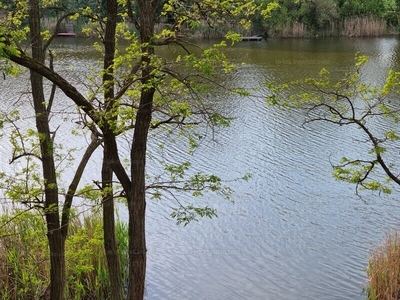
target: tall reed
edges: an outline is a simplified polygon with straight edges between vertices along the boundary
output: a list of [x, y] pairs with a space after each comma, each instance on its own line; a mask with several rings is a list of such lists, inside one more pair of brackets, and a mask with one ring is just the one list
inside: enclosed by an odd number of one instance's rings
[[369, 300], [391, 300], [400, 299], [400, 231], [392, 231], [386, 238], [382, 244], [375, 248], [369, 259], [369, 263], [367, 271], [368, 279], [368, 284], [366, 288], [366, 292]]
[[278, 35], [282, 37], [289, 38], [287, 37], [301, 38], [305, 37], [307, 33], [304, 23], [298, 22], [296, 22], [289, 25], [287, 25], [278, 31]]
[[359, 17], [351, 18], [344, 20], [340, 33], [340, 35], [354, 37], [362, 37], [381, 36], [386, 33], [387, 29], [386, 21], [384, 20], [377, 19], [371, 16], [367, 17]]
[[[47, 299], [49, 282], [49, 252], [47, 243], [45, 222], [39, 213], [27, 212], [12, 220], [10, 214], [6, 214], [0, 217], [0, 299], [14, 300], [19, 299]], [[70, 232], [66, 242], [67, 285], [66, 294], [66, 299], [107, 299], [109, 291], [109, 287], [106, 258], [103, 243], [102, 219], [100, 214], [95, 213], [81, 218], [74, 218], [70, 226]], [[117, 241], [120, 246], [118, 255], [122, 266], [128, 266], [128, 230], [125, 224], [118, 220], [117, 227]], [[123, 274], [125, 281], [127, 276]]]

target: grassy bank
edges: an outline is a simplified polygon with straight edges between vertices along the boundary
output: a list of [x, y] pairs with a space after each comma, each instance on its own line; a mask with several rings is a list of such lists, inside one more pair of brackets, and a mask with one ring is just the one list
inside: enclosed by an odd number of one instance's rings
[[366, 288], [366, 292], [369, 300], [391, 300], [400, 299], [400, 231], [390, 232], [382, 244], [375, 248], [375, 249], [370, 257], [367, 271], [368, 279], [368, 284]]
[[[7, 214], [0, 217], [0, 299], [14, 300], [19, 299], [48, 299], [48, 294], [50, 265], [45, 223], [40, 213], [26, 212], [14, 218]], [[66, 299], [106, 299], [109, 291], [107, 268], [103, 240], [102, 219], [99, 213], [74, 218], [70, 228], [70, 233], [66, 243], [67, 290]], [[127, 239], [128, 235], [126, 226], [118, 221], [117, 228], [117, 237], [120, 251], [119, 255], [122, 266], [127, 266], [128, 243]]]

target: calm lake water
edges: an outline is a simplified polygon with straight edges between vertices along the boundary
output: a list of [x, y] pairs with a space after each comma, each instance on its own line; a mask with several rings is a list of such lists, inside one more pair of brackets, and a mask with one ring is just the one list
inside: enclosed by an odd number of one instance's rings
[[[166, 299], [364, 299], [362, 292], [367, 280], [365, 272], [369, 254], [375, 245], [379, 244], [389, 230], [400, 226], [400, 204], [397, 190], [390, 196], [364, 192], [361, 199], [355, 195], [355, 187], [335, 180], [331, 177], [331, 162], [338, 162], [342, 156], [357, 158], [367, 153], [368, 147], [359, 141], [365, 138], [356, 127], [337, 127], [324, 123], [315, 123], [303, 128], [305, 117], [302, 111], [290, 111], [267, 106], [263, 98], [228, 97], [215, 103], [234, 119], [230, 127], [209, 135], [192, 157], [188, 157], [180, 142], [168, 143], [162, 153], [164, 159], [173, 163], [189, 159], [196, 170], [202, 170], [229, 179], [237, 178], [247, 172], [253, 174], [250, 182], [232, 182], [234, 203], [210, 195], [201, 200], [182, 196], [185, 203], [199, 203], [217, 208], [219, 218], [201, 220], [185, 227], [177, 226], [169, 216], [176, 202], [171, 196], [159, 201], [148, 201], [147, 217], [148, 262], [146, 299]], [[281, 82], [315, 75], [324, 66], [339, 75], [352, 68], [355, 53], [359, 51], [370, 56], [370, 60], [363, 69], [365, 80], [375, 83], [381, 83], [389, 69], [399, 69], [399, 40], [395, 38], [374, 38], [366, 39], [325, 38], [305, 40], [283, 39], [235, 44], [226, 54], [237, 62], [243, 60], [247, 63], [229, 79], [247, 87], [255, 87], [267, 80]], [[58, 61], [57, 68], [79, 83], [97, 58], [88, 41], [67, 38], [57, 41]], [[16, 90], [24, 90], [20, 83], [8, 78], [0, 82], [2, 103], [14, 105], [20, 95]], [[89, 181], [98, 178], [98, 152], [84, 178]], [[153, 161], [149, 161], [149, 174], [157, 174], [159, 166]], [[156, 142], [150, 142], [149, 152], [156, 157]], [[8, 162], [6, 146], [2, 145], [2, 162]], [[70, 129], [60, 127], [59, 140], [64, 143], [62, 131]], [[122, 218], [127, 218], [126, 212], [122, 206], [119, 213]], [[165, 48], [165, 56], [172, 49]], [[69, 106], [67, 99], [63, 105]]]

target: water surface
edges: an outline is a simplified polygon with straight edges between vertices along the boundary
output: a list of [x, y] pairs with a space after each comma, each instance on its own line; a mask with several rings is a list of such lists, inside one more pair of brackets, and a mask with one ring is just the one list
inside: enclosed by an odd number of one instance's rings
[[[201, 200], [183, 196], [182, 201], [210, 205], [218, 210], [218, 219], [195, 222], [184, 228], [176, 225], [169, 215], [177, 203], [173, 197], [167, 197], [161, 201], [148, 201], [147, 217], [148, 265], [146, 299], [161, 299], [363, 299], [362, 291], [367, 279], [365, 271], [369, 254], [374, 245], [379, 244], [389, 228], [398, 228], [400, 207], [396, 191], [391, 196], [363, 193], [363, 200], [355, 195], [355, 187], [332, 179], [330, 161], [336, 162], [343, 156], [357, 157], [369, 148], [358, 141], [362, 138], [361, 132], [354, 127], [336, 127], [323, 123], [314, 123], [307, 127], [302, 127], [305, 117], [303, 111], [291, 111], [267, 106], [263, 98], [229, 97], [222, 99], [216, 95], [217, 105], [234, 118], [230, 127], [210, 134], [193, 156], [189, 157], [181, 143], [167, 143], [162, 155], [164, 159], [174, 162], [190, 159], [195, 169], [233, 179], [249, 171], [253, 178], [248, 182], [232, 182], [234, 203], [210, 195]], [[232, 85], [239, 84], [248, 87], [255, 87], [266, 81], [284, 82], [315, 75], [324, 66], [338, 76], [353, 67], [355, 52], [363, 52], [371, 57], [364, 69], [364, 80], [380, 84], [389, 69], [398, 67], [399, 40], [395, 38], [348, 39], [342, 38], [308, 39], [279, 39], [260, 42], [238, 43], [226, 54], [236, 62], [243, 60], [247, 63], [231, 77]], [[56, 50], [58, 54], [56, 68], [79, 85], [95, 64], [97, 55], [90, 45], [91, 41], [67, 38], [57, 40]], [[1, 99], [7, 107], [22, 103], [23, 108], [30, 112], [30, 105], [19, 93], [27, 88], [8, 78], [0, 83], [2, 92]], [[86, 181], [98, 179], [98, 163], [101, 153], [96, 153], [85, 176]], [[70, 118], [71, 125], [62, 124], [58, 137], [60, 142], [67, 143], [65, 132], [75, 125]], [[71, 111], [71, 106], [65, 96], [59, 95], [59, 111]], [[157, 164], [149, 160], [149, 174], [156, 174], [159, 170]], [[3, 165], [8, 162], [6, 145], [1, 148]], [[149, 151], [156, 156], [157, 141], [150, 141]], [[119, 213], [124, 219], [128, 216], [122, 206]], [[384, 121], [375, 126], [388, 126]], [[166, 55], [174, 55], [167, 53], [172, 49], [164, 49]]]

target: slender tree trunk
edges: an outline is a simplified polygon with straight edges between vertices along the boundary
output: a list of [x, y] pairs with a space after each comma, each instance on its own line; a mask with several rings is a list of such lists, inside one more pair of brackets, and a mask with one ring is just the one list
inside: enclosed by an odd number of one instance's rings
[[76, 170], [73, 178], [68, 188], [68, 192], [65, 196], [65, 199], [62, 211], [61, 224], [61, 229], [64, 243], [67, 238], [70, 220], [71, 210], [72, 205], [75, 194], [87, 164], [89, 160], [93, 153], [98, 147], [101, 144], [102, 140], [97, 137], [94, 137], [91, 142], [86, 149]]
[[[147, 254], [145, 228], [145, 212], [146, 208], [145, 181], [146, 152], [148, 135], [152, 114], [153, 99], [155, 90], [154, 87], [149, 87], [152, 68], [150, 58], [154, 51], [153, 47], [149, 46], [142, 49], [143, 52], [142, 59], [144, 67], [142, 71], [142, 86], [141, 97], [138, 111], [136, 116], [135, 127], [131, 152], [131, 178], [132, 186], [130, 196], [132, 197], [128, 199], [129, 221], [129, 255], [130, 259], [128, 300], [143, 300], [145, 289], [146, 260]], [[149, 43], [154, 33], [154, 29], [156, 8], [156, 1], [137, 0], [137, 4], [140, 18], [139, 27], [140, 37], [143, 44]]]
[[[64, 242], [60, 228], [60, 221], [58, 201], [58, 188], [53, 153], [53, 143], [50, 131], [48, 114], [46, 107], [43, 89], [43, 80], [42, 76], [32, 70], [30, 73], [31, 78], [32, 94], [34, 106], [36, 122], [39, 138], [41, 153], [43, 175], [45, 190], [45, 214], [47, 226], [47, 235], [49, 243], [50, 253], [50, 300], [60, 300], [64, 299], [65, 278], [65, 257]], [[43, 63], [44, 57], [40, 32], [40, 19], [39, 4], [38, 0], [29, 0], [29, 21], [31, 37], [32, 57], [36, 60]]]
[[43, 175], [45, 190], [45, 214], [47, 226], [47, 235], [49, 243], [50, 253], [50, 294], [51, 300], [60, 300], [64, 299], [65, 278], [65, 260], [64, 241], [60, 226], [60, 222], [58, 198], [58, 188], [53, 153], [53, 142], [51, 137], [43, 90], [43, 81], [41, 76], [32, 71], [30, 73], [31, 77], [32, 93], [36, 118], [36, 125], [38, 132], [40, 143]]
[[103, 223], [104, 245], [106, 254], [111, 291], [110, 292], [110, 299], [117, 300], [123, 300], [123, 287], [121, 270], [118, 253], [118, 249], [115, 232], [116, 232], [115, 226], [114, 201], [112, 191], [112, 184], [113, 173], [110, 162], [108, 158], [110, 157], [107, 150], [107, 145], [105, 145], [103, 153], [104, 153], [102, 169], [102, 177], [103, 199]]
[[[104, 245], [107, 259], [108, 271], [111, 289], [111, 299], [116, 300], [123, 300], [123, 288], [121, 267], [119, 261], [118, 250], [115, 233], [115, 220], [114, 201], [112, 191], [112, 184], [113, 172], [112, 168], [113, 162], [112, 147], [109, 141], [115, 141], [115, 136], [111, 129], [106, 125], [103, 132], [105, 141], [104, 146], [102, 172], [103, 202], [103, 215]], [[112, 115], [113, 110], [118, 108], [115, 105], [113, 67], [114, 64], [117, 15], [117, 0], [107, 0], [107, 17], [104, 41], [105, 48], [103, 81], [105, 93], [104, 91], [106, 111]], [[110, 122], [117, 122], [116, 117], [111, 117]]]
[[48, 231], [48, 237], [50, 252], [50, 291], [50, 300], [60, 300], [64, 299], [65, 279], [65, 249], [59, 226], [57, 226], [59, 228], [52, 228], [56, 227], [51, 224], [51, 218], [49, 218], [49, 214], [46, 214], [46, 218]]
[[128, 200], [129, 220], [129, 256], [130, 260], [129, 271], [129, 279], [128, 300], [136, 300], [143, 299], [145, 288], [146, 260], [147, 252], [146, 246], [145, 223], [145, 211], [146, 207], [145, 188], [145, 172], [147, 136], [151, 119], [151, 110], [154, 91], [142, 91], [141, 103], [137, 115], [134, 134], [133, 143], [131, 151], [131, 174], [132, 182], [131, 199]]

